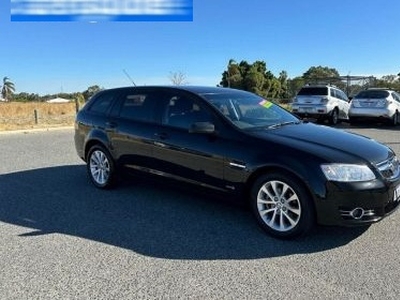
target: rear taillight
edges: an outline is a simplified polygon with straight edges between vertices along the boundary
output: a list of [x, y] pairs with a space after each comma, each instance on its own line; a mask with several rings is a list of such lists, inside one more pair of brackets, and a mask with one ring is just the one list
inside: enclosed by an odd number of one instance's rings
[[328, 101], [328, 98], [324, 97], [322, 98], [321, 98], [320, 102], [321, 104], [325, 104], [328, 103], [329, 99]]
[[357, 100], [352, 100], [351, 103], [352, 107], [357, 107], [355, 108], [361, 107], [360, 102]]
[[380, 100], [379, 99], [376, 106], [379, 107], [384, 107], [388, 106], [389, 102], [387, 100], [383, 99]]

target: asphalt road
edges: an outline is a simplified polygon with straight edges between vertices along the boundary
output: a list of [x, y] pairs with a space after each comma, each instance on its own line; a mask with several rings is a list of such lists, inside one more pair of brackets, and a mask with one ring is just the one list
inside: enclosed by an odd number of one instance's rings
[[[135, 181], [130, 184], [124, 181], [118, 189], [111, 191], [99, 191], [89, 184], [83, 163], [77, 158], [73, 144], [73, 131], [69, 129], [56, 131], [0, 134], [0, 299], [273, 299], [398, 299], [400, 292], [400, 211], [381, 222], [366, 228], [340, 228], [318, 227], [312, 235], [297, 241], [280, 241], [269, 237], [259, 230], [250, 213], [238, 206], [228, 204], [206, 196], [157, 184]], [[374, 128], [353, 127], [348, 130], [372, 137], [389, 145], [400, 155], [400, 127], [395, 129], [378, 126]]]

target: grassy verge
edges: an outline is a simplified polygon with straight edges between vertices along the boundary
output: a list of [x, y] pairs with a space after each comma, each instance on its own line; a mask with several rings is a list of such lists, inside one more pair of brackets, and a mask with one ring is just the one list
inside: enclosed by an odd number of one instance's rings
[[32, 102], [25, 103], [15, 102], [9, 102], [5, 103], [0, 103], [0, 131], [13, 130], [20, 130], [40, 128], [46, 128], [64, 126], [73, 126], [74, 120], [76, 113], [76, 106], [74, 102], [68, 103], [54, 103]]

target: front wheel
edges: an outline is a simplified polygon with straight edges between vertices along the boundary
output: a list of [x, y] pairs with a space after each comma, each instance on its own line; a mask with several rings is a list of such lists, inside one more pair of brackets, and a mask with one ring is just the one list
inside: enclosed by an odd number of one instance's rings
[[105, 189], [113, 187], [115, 183], [115, 169], [114, 162], [111, 156], [107, 150], [103, 147], [99, 145], [95, 145], [89, 150], [87, 158], [87, 168], [88, 174], [93, 184], [98, 188]]
[[288, 239], [297, 237], [305, 234], [310, 231], [315, 221], [314, 207], [310, 198], [304, 187], [296, 179], [291, 176], [279, 173], [272, 173], [260, 177], [254, 184], [251, 191], [251, 206], [255, 217], [262, 229], [272, 236], [283, 239]]

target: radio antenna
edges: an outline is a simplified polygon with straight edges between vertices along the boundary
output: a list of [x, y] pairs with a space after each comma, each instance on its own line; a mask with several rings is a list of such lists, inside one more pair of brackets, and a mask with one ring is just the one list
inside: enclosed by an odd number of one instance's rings
[[128, 78], [134, 86], [136, 86], [135, 82], [133, 80], [126, 70], [124, 68], [123, 71]]

